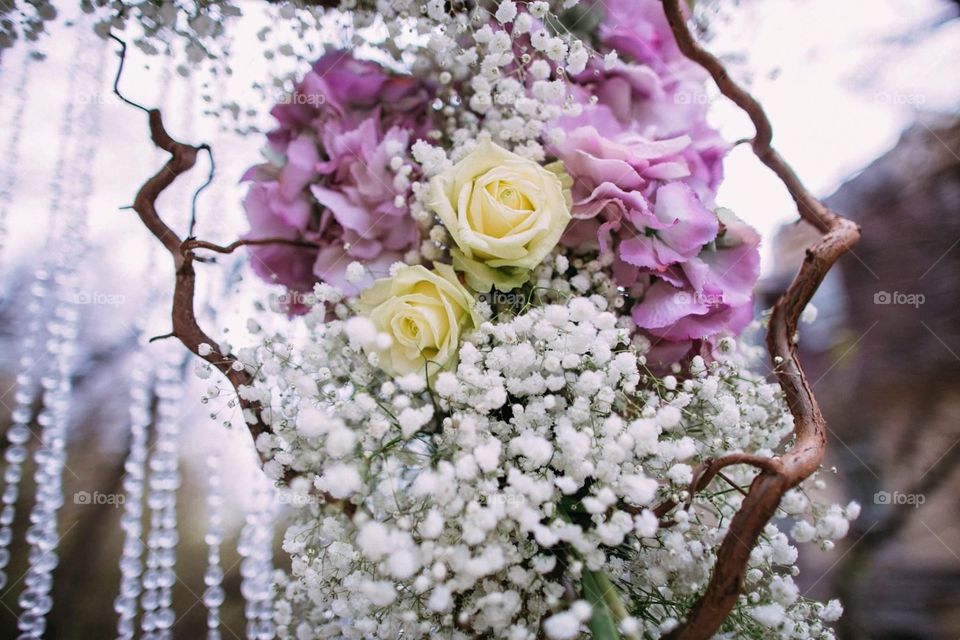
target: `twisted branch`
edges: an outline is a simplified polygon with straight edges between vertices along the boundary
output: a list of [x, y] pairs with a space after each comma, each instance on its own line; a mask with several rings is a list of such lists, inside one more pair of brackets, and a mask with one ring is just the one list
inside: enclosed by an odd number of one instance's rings
[[[234, 355], [221, 352], [216, 341], [203, 331], [196, 318], [194, 307], [196, 273], [193, 267], [195, 240], [183, 240], [160, 218], [155, 206], [157, 198], [179, 176], [194, 166], [199, 148], [176, 141], [169, 136], [164, 127], [160, 110], [150, 108], [148, 115], [152, 141], [158, 147], [170, 153], [171, 157], [159, 171], [145, 182], [136, 195], [133, 207], [143, 223], [164, 246], [172, 257], [175, 274], [175, 284], [171, 317], [172, 329], [169, 335], [175, 337], [191, 351], [218, 369], [236, 389], [253, 383], [253, 376]], [[261, 404], [239, 397], [241, 409], [249, 411], [254, 420], [247, 420], [249, 430], [254, 439], [270, 430], [263, 418]], [[210, 353], [201, 353], [201, 345], [210, 345]]]
[[[160, 170], [146, 181], [137, 192], [132, 208], [138, 215], [141, 221], [172, 257], [176, 276], [171, 317], [172, 329], [168, 336], [177, 338], [192, 352], [218, 369], [236, 389], [253, 383], [253, 375], [231, 354], [221, 353], [216, 342], [201, 329], [195, 315], [194, 304], [196, 274], [193, 268], [195, 241], [191, 239], [184, 241], [162, 220], [156, 209], [156, 200], [180, 175], [190, 170], [196, 163], [197, 154], [202, 150], [211, 151], [208, 145], [194, 146], [178, 142], [169, 135], [164, 126], [159, 109], [149, 109], [125, 97], [119, 88], [126, 52], [126, 43], [114, 35], [110, 36], [120, 44], [118, 69], [112, 90], [123, 102], [147, 113], [151, 140], [154, 145], [170, 154], [170, 158]], [[262, 416], [262, 408], [259, 403], [245, 400], [241, 397], [239, 401], [241, 407], [253, 416], [254, 420], [246, 422], [253, 438], [270, 431]], [[205, 354], [201, 353], [201, 345], [209, 345], [211, 351]], [[209, 177], [201, 189], [210, 183]]]
[[[179, 142], [172, 138], [165, 129], [160, 110], [147, 108], [123, 96], [118, 88], [126, 52], [126, 43], [115, 35], [110, 36], [120, 44], [118, 69], [113, 91], [122, 101], [147, 113], [151, 138], [154, 145], [170, 154], [170, 158], [161, 169], [143, 184], [137, 194], [132, 207], [144, 225], [164, 247], [172, 258], [175, 274], [175, 284], [171, 311], [172, 331], [160, 337], [175, 337], [189, 350], [219, 370], [236, 391], [239, 404], [249, 431], [255, 443], [260, 434], [273, 432], [270, 425], [264, 420], [262, 403], [246, 399], [239, 392], [241, 387], [254, 384], [254, 374], [232, 354], [222, 352], [217, 343], [199, 326], [194, 307], [196, 274], [193, 263], [202, 259], [194, 254], [199, 249], [228, 254], [245, 245], [288, 244], [298, 246], [316, 246], [306, 241], [284, 238], [242, 239], [223, 246], [189, 237], [182, 239], [165, 223], [156, 210], [156, 200], [178, 177], [194, 167], [199, 152], [205, 151], [210, 155], [211, 169], [205, 182], [195, 191], [192, 202], [195, 207], [198, 194], [213, 181], [213, 157], [211, 147], [206, 144], [195, 146]], [[342, 509], [349, 517], [356, 511], [356, 505], [337, 499], [323, 491], [316, 494], [324, 502]], [[197, 219], [192, 211], [190, 225], [191, 234]], [[269, 458], [257, 449], [263, 463]], [[292, 480], [293, 474], [289, 471], [284, 481]], [[208, 345], [211, 351], [201, 350], [201, 345]]]
[[[826, 424], [799, 360], [794, 340], [799, 316], [836, 260], [856, 243], [861, 233], [858, 226], [829, 209], [807, 190], [791, 167], [772, 146], [772, 126], [759, 102], [731, 78], [722, 62], [699, 45], [690, 31], [679, 0], [663, 0], [666, 15], [681, 52], [708, 71], [722, 93], [747, 113], [756, 129], [751, 144], [755, 155], [779, 177], [796, 203], [800, 217], [825, 234], [806, 251], [804, 261], [795, 279], [773, 307], [767, 337], [767, 345], [778, 379], [795, 422], [793, 446], [779, 458], [770, 459], [768, 463], [756, 464], [758, 460], [740, 460], [760, 467], [761, 471], [754, 479], [738, 513], [733, 518], [727, 535], [720, 547], [711, 578], [704, 592], [683, 623], [668, 636], [673, 640], [698, 640], [710, 638], [717, 632], [738, 599], [751, 551], [786, 491], [797, 485], [818, 469], [824, 457]], [[714, 465], [714, 475], [722, 468]], [[695, 483], [707, 477], [706, 471]]]

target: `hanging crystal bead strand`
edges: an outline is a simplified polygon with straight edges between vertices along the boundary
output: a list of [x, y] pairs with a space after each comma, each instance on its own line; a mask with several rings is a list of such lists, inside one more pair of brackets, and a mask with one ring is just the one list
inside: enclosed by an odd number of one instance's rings
[[[58, 514], [63, 502], [62, 478], [66, 457], [66, 441], [72, 397], [72, 377], [78, 327], [78, 277], [76, 266], [82, 257], [86, 232], [87, 203], [92, 189], [91, 171], [97, 145], [92, 140], [98, 136], [100, 109], [90, 101], [84, 109], [83, 120], [89, 140], [85, 144], [63, 145], [74, 147], [70, 164], [76, 171], [69, 172], [75, 180], [64, 190], [69, 208], [59, 232], [54, 231], [50, 254], [54, 256], [51, 274], [56, 305], [52, 313], [48, 314], [46, 350], [51, 369], [41, 379], [44, 406], [37, 420], [41, 430], [41, 445], [35, 453], [35, 477], [36, 495], [26, 536], [29, 546], [28, 569], [24, 577], [24, 587], [18, 601], [22, 609], [18, 622], [21, 639], [40, 639], [45, 632], [47, 615], [52, 607], [53, 570], [58, 564], [57, 547], [59, 543]], [[78, 53], [90, 49], [88, 29], [82, 29], [76, 57], [83, 59], [94, 69], [102, 71], [105, 46], [101, 45], [99, 64]], [[56, 219], [61, 193], [56, 189], [51, 207], [52, 229], [57, 230]], [[69, 106], [64, 121], [64, 140], [68, 141], [72, 130], [72, 112]], [[58, 157], [58, 173], [53, 177], [58, 186], [61, 162]]]
[[274, 492], [272, 488], [259, 490], [256, 502], [256, 506], [247, 516], [238, 541], [238, 552], [243, 559], [241, 563], [241, 592], [245, 601], [245, 614], [247, 621], [247, 639], [252, 640], [272, 640], [275, 636], [275, 626], [273, 622], [274, 607], [272, 594], [273, 564], [273, 512]]
[[[144, 563], [145, 533], [143, 522], [147, 484], [147, 461], [149, 456], [150, 434], [153, 423], [153, 404], [157, 399], [154, 358], [141, 348], [132, 364], [131, 406], [130, 411], [131, 442], [125, 465], [124, 489], [126, 493], [121, 526], [125, 538], [120, 560], [121, 581], [114, 607], [118, 615], [117, 640], [132, 640], [136, 635], [140, 599], [144, 593]], [[144, 274], [149, 291], [145, 304], [147, 309], [161, 309], [165, 294], [151, 274], [156, 274], [159, 254], [152, 245]], [[168, 95], [171, 73], [169, 63], [164, 68], [158, 91], [158, 102]], [[144, 341], [145, 327], [150, 321], [150, 317], [164, 314], [149, 314], [135, 322], [137, 332]], [[161, 160], [164, 154], [160, 149], [153, 152], [157, 161]]]
[[142, 518], [144, 510], [145, 466], [148, 453], [149, 432], [153, 394], [150, 359], [141, 353], [135, 357], [131, 375], [130, 404], [129, 413], [131, 436], [130, 448], [124, 466], [125, 474], [123, 482], [125, 497], [121, 519], [121, 528], [124, 533], [124, 543], [119, 564], [121, 575], [119, 593], [115, 601], [114, 607], [118, 617], [117, 636], [119, 640], [133, 640], [136, 631], [135, 620], [138, 609], [138, 600], [142, 590], [143, 558], [143, 533]]
[[209, 491], [207, 499], [209, 514], [209, 522], [205, 540], [208, 546], [208, 566], [204, 575], [206, 588], [202, 599], [208, 610], [207, 621], [207, 640], [221, 640], [219, 610], [225, 598], [222, 582], [224, 573], [221, 563], [220, 549], [224, 538], [222, 519], [223, 496], [221, 483], [220, 458], [218, 454], [212, 454], [207, 461], [209, 480]]
[[28, 100], [27, 93], [28, 83], [32, 75], [30, 65], [33, 56], [29, 53], [25, 53], [21, 66], [20, 75], [11, 95], [16, 96], [17, 103], [10, 120], [10, 124], [6, 129], [9, 134], [4, 154], [6, 161], [5, 175], [0, 190], [0, 255], [6, 245], [7, 229], [7, 222], [17, 180], [17, 171], [19, 167], [20, 140], [23, 129], [22, 125]]
[[272, 486], [267, 493], [268, 501], [262, 513], [261, 527], [262, 545], [259, 550], [261, 554], [262, 582], [261, 590], [262, 595], [257, 614], [258, 622], [256, 640], [272, 640], [276, 634], [274, 619], [274, 583], [273, 544], [275, 520], [276, 514], [274, 508], [277, 492]]
[[176, 581], [175, 567], [177, 536], [176, 492], [180, 484], [179, 461], [179, 428], [180, 400], [182, 396], [182, 381], [179, 367], [168, 358], [157, 373], [156, 391], [158, 395], [155, 449], [148, 462], [149, 474], [147, 490], [147, 503], [150, 509], [150, 531], [147, 537], [147, 559], [143, 582], [144, 591], [141, 600], [143, 611], [142, 626], [144, 640], [170, 640], [175, 616], [172, 606], [172, 588]]
[[46, 270], [40, 269], [35, 273], [31, 291], [31, 298], [27, 308], [28, 323], [22, 345], [23, 351], [19, 360], [19, 369], [16, 379], [15, 404], [11, 415], [12, 423], [7, 432], [8, 445], [4, 455], [7, 464], [3, 475], [5, 484], [0, 512], [0, 590], [4, 589], [8, 581], [6, 569], [10, 559], [10, 546], [13, 534], [12, 526], [16, 513], [16, 503], [19, 497], [24, 463], [28, 455], [27, 444], [31, 436], [30, 426], [39, 377], [45, 374], [46, 359], [37, 357], [45, 338], [43, 319], [49, 311], [49, 275]]
[[20, 639], [41, 638], [46, 628], [46, 615], [52, 607], [50, 593], [52, 586], [52, 573], [58, 562], [57, 549], [59, 538], [57, 516], [63, 503], [62, 478], [66, 454], [65, 444], [72, 392], [71, 378], [74, 356], [78, 313], [71, 300], [74, 294], [62, 295], [72, 290], [76, 283], [75, 273], [55, 270], [53, 280], [55, 289], [60, 293], [58, 303], [47, 324], [46, 354], [51, 363], [51, 368], [41, 379], [44, 406], [37, 420], [41, 430], [41, 445], [35, 453], [35, 475], [36, 495], [26, 536], [30, 549], [28, 558], [29, 566], [24, 579], [24, 588], [18, 601], [23, 611], [19, 619]]
[[[32, 417], [32, 408], [37, 393], [43, 393], [38, 384], [49, 370], [49, 360], [43, 352], [47, 345], [46, 321], [53, 314], [53, 299], [49, 271], [45, 266], [35, 270], [31, 287], [32, 299], [27, 308], [27, 328], [17, 377], [16, 404], [12, 414], [12, 424], [7, 434], [10, 445], [5, 453], [7, 465], [4, 475], [5, 487], [2, 497], [3, 507], [0, 511], [0, 585], [6, 586], [8, 579], [5, 569], [9, 561], [9, 550], [22, 478], [22, 465], [28, 454], [26, 445], [31, 436], [29, 425]], [[74, 128], [74, 101], [67, 102], [60, 129], [60, 148], [49, 190], [50, 228], [56, 228], [64, 187], [63, 178], [67, 161], [67, 147]], [[11, 161], [0, 200], [4, 230], [14, 185], [15, 163]], [[80, 66], [75, 57], [68, 83], [68, 92], [75, 89], [75, 75]], [[18, 138], [21, 127], [15, 127], [7, 146], [19, 150]], [[25, 59], [23, 81], [29, 75]], [[25, 100], [16, 107], [18, 114]]]

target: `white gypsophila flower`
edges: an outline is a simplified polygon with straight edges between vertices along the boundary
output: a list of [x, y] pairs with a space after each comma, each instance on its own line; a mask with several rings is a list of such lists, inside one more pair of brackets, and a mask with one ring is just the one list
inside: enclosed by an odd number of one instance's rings
[[496, 19], [501, 23], [505, 24], [513, 21], [517, 15], [517, 8], [515, 2], [512, 0], [502, 0], [495, 14]]
[[[614, 311], [621, 293], [602, 278], [592, 279], [583, 295], [575, 295], [565, 273], [599, 273], [594, 263], [557, 250], [538, 267], [530, 285], [542, 292], [534, 305], [512, 306], [512, 298], [490, 300], [492, 315], [462, 342], [457, 369], [439, 373], [431, 382], [414, 374], [388, 378], [365, 358], [362, 344], [372, 339], [369, 325], [350, 316], [325, 320], [321, 308], [309, 326], [309, 346], [296, 347], [287, 336], [267, 335], [250, 357], [252, 366], [270, 374], [251, 387], [269, 408], [276, 434], [258, 440], [261, 450], [275, 457], [273, 475], [299, 474], [327, 495], [358, 506], [354, 518], [317, 500], [304, 501], [284, 543], [292, 558], [292, 570], [280, 583], [284, 615], [278, 622], [280, 637], [426, 637], [460, 626], [476, 636], [527, 637], [542, 628], [549, 638], [581, 633], [590, 616], [581, 607], [563, 606], [563, 569], [576, 586], [585, 570], [601, 570], [619, 590], [629, 611], [644, 601], [644, 616], [630, 619], [638, 635], [658, 636], [677, 623], [671, 613], [692, 603], [707, 578], [723, 535], [714, 525], [718, 515], [729, 521], [742, 499], [721, 480], [695, 496], [690, 511], [674, 510], [671, 523], [662, 524], [651, 509], [666, 500], [683, 501], [693, 468], [702, 460], [737, 451], [758, 451], [785, 438], [793, 425], [776, 388], [743, 369], [743, 355], [720, 362], [697, 361], [688, 378], [657, 377], [645, 368], [643, 355]], [[744, 638], [761, 624], [768, 637], [832, 637], [822, 622], [835, 613], [800, 596], [790, 573], [797, 551], [777, 526], [769, 525], [751, 557], [747, 581], [750, 599], [741, 604]], [[807, 525], [810, 539], [823, 542], [843, 533], [856, 508], [822, 505], [807, 492], [814, 479], [788, 494], [794, 536]], [[725, 469], [726, 478], [744, 488], [757, 473], [748, 466]], [[662, 604], [648, 602], [650, 592], [661, 594]]]

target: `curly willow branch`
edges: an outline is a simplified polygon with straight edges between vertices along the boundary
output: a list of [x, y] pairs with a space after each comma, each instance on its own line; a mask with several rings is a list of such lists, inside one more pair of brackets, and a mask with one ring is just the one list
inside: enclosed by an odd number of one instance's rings
[[[774, 513], [784, 493], [804, 480], [819, 468], [824, 457], [826, 424], [798, 358], [794, 337], [799, 316], [836, 260], [858, 241], [860, 234], [858, 226], [829, 209], [807, 190], [791, 167], [771, 145], [772, 127], [760, 103], [731, 78], [721, 61], [699, 45], [690, 31], [679, 0], [663, 0], [666, 14], [681, 52], [708, 71], [722, 93], [745, 111], [753, 122], [756, 132], [751, 142], [755, 155], [780, 178], [796, 203], [800, 217], [822, 232], [823, 236], [807, 250], [805, 258], [794, 280], [772, 309], [767, 337], [767, 346], [795, 424], [793, 446], [781, 456], [760, 464], [754, 459], [725, 460], [723, 464], [746, 463], [760, 468], [720, 548], [710, 581], [685, 621], [668, 636], [671, 640], [697, 640], [711, 638], [719, 629], [741, 594], [747, 562], [760, 534]], [[718, 472], [723, 465], [712, 464], [696, 484]]]
[[[261, 434], [272, 432], [271, 428], [264, 418], [262, 404], [246, 399], [239, 392], [241, 387], [253, 384], [255, 375], [232, 354], [220, 352], [218, 345], [199, 325], [194, 308], [196, 274], [193, 265], [195, 260], [203, 260], [194, 255], [196, 250], [206, 250], [224, 254], [232, 253], [241, 246], [273, 244], [290, 244], [298, 246], [316, 246], [304, 241], [281, 238], [242, 239], [223, 246], [189, 237], [182, 239], [163, 221], [156, 209], [156, 200], [178, 177], [194, 167], [199, 152], [206, 151], [210, 156], [211, 168], [207, 178], [195, 193], [192, 201], [194, 208], [198, 194], [213, 181], [213, 157], [211, 148], [205, 144], [194, 146], [176, 141], [166, 132], [159, 109], [149, 109], [127, 98], [120, 92], [119, 84], [126, 52], [126, 43], [115, 36], [110, 36], [120, 44], [118, 69], [113, 88], [114, 92], [123, 102], [147, 113], [151, 139], [154, 145], [170, 154], [170, 158], [162, 168], [145, 182], [138, 191], [132, 207], [142, 222], [172, 257], [175, 274], [175, 285], [171, 310], [172, 330], [161, 337], [175, 337], [193, 353], [218, 369], [235, 389], [249, 431], [255, 442]], [[317, 496], [329, 504], [340, 507], [348, 516], [355, 512], [355, 505], [337, 499], [324, 492]], [[210, 345], [210, 353], [201, 353], [201, 345]], [[190, 225], [191, 235], [196, 219], [192, 211]], [[266, 454], [260, 453], [261, 461], [266, 461]]]
[[[122, 46], [119, 52], [120, 60], [113, 90], [122, 101], [147, 113], [151, 138], [155, 146], [169, 153], [171, 157], [161, 169], [144, 183], [137, 193], [132, 207], [147, 228], [172, 256], [176, 276], [172, 310], [172, 330], [167, 336], [177, 338], [191, 351], [218, 369], [236, 389], [253, 382], [253, 377], [233, 355], [220, 353], [216, 342], [199, 327], [194, 310], [195, 281], [196, 275], [193, 266], [194, 252], [197, 242], [191, 239], [184, 241], [162, 220], [156, 209], [156, 200], [179, 176], [192, 168], [200, 151], [210, 149], [207, 145], [193, 146], [176, 141], [166, 132], [159, 109], [149, 109], [127, 98], [120, 92], [119, 84], [126, 52], [126, 43], [115, 36], [110, 36]], [[240, 399], [240, 406], [251, 413], [256, 420], [247, 423], [254, 438], [270, 430], [262, 418], [262, 408], [259, 403]], [[200, 353], [203, 344], [209, 345], [213, 351], [205, 355]]]

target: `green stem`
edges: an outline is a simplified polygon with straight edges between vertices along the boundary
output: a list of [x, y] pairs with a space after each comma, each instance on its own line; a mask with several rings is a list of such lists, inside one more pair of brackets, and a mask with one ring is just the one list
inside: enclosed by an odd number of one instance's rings
[[[596, 640], [604, 638], [611, 638], [618, 639], [622, 637], [628, 640], [641, 640], [635, 632], [623, 632], [621, 637], [622, 623], [629, 615], [617, 588], [602, 571], [584, 571], [582, 582], [585, 594], [594, 607], [594, 612], [590, 626]], [[611, 621], [613, 627], [611, 631]]]

